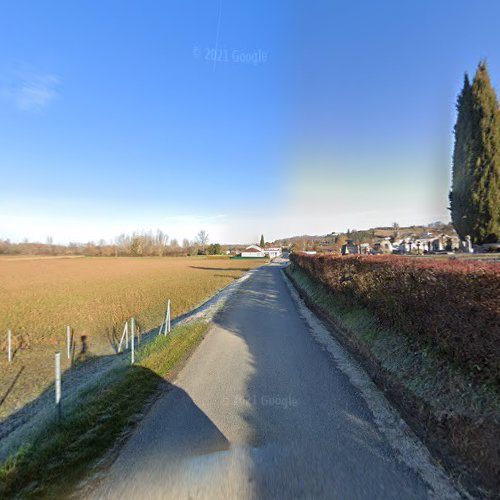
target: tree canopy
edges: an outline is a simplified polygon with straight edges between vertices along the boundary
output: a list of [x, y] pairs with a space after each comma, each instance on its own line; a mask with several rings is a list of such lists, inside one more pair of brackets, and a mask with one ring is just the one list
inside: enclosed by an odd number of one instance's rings
[[498, 100], [490, 81], [486, 63], [481, 61], [471, 84], [466, 73], [463, 87], [457, 101], [457, 121], [455, 127], [455, 142], [453, 154], [452, 187], [450, 194], [450, 207], [453, 224], [457, 232], [462, 239], [469, 234], [475, 244], [499, 241], [500, 233], [500, 113]]

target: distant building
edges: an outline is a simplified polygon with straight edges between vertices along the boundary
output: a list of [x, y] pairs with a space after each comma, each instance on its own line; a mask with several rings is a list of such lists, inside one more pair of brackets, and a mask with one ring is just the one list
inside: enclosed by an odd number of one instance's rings
[[443, 242], [441, 238], [436, 238], [431, 241], [431, 251], [436, 252], [440, 252], [444, 250], [444, 246]]
[[445, 251], [449, 252], [454, 251], [460, 248], [460, 241], [458, 237], [454, 236], [450, 236], [445, 234], [442, 234], [435, 238], [430, 241], [431, 252], [440, 252]]
[[241, 253], [241, 257], [252, 258], [263, 258], [268, 257], [271, 259], [281, 256], [282, 252], [281, 247], [270, 247], [262, 248], [257, 245], [251, 245], [244, 249]]
[[393, 245], [389, 239], [390, 238], [384, 238], [378, 242], [373, 245], [373, 249], [375, 253], [392, 253], [394, 249]]
[[341, 249], [341, 253], [342, 255], [355, 254], [359, 254], [361, 253], [361, 249], [359, 245], [355, 245], [352, 240], [348, 240], [346, 244], [342, 245]]
[[282, 255], [281, 247], [267, 247], [263, 249], [263, 252], [271, 259], [278, 257]]
[[360, 253], [366, 255], [368, 255], [369, 254], [371, 250], [370, 245], [369, 243], [362, 243], [359, 245]]
[[399, 251], [399, 253], [404, 254], [419, 253], [417, 254], [430, 253], [451, 252], [460, 248], [460, 239], [452, 234], [451, 236], [444, 234], [428, 236], [430, 232], [422, 235], [419, 239], [414, 236], [405, 238], [399, 242], [395, 242], [395, 246]]
[[256, 245], [251, 245], [241, 252], [241, 257], [252, 258], [265, 258], [266, 256], [264, 250], [260, 247]]

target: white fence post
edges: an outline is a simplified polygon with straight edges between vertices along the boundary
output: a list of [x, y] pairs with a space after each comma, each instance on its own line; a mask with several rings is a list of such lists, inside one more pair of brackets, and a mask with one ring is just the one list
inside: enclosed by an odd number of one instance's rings
[[167, 317], [168, 333], [170, 333], [171, 327], [171, 320], [170, 315], [171, 317], [170, 308], [170, 299], [168, 300], [167, 311]]
[[71, 327], [68, 325], [66, 330], [67, 336], [67, 358], [71, 360], [72, 342]]
[[128, 320], [125, 324], [121, 339], [120, 340], [117, 351], [120, 352], [121, 352], [123, 341], [126, 335], [127, 340], [127, 344], [126, 346], [128, 349]]
[[59, 351], [55, 355], [55, 400], [57, 416], [58, 420], [62, 419], [61, 418], [61, 355]]
[[161, 324], [159, 330], [158, 335], [161, 335], [163, 331], [163, 335], [165, 335], [170, 332], [170, 298], [167, 303], [167, 308], [164, 320]]
[[135, 328], [135, 319], [133, 318], [131, 318], [131, 364], [134, 364], [135, 360], [135, 344], [134, 340]]
[[8, 330], [7, 338], [8, 350], [8, 363], [11, 363], [12, 361], [12, 334], [11, 330]]
[[[167, 311], [165, 315], [164, 322], [163, 324], [162, 322], [162, 328], [164, 325], [163, 335], [165, 336], [167, 335], [168, 325], [168, 308], [167, 306]], [[161, 329], [160, 332], [161, 334]]]

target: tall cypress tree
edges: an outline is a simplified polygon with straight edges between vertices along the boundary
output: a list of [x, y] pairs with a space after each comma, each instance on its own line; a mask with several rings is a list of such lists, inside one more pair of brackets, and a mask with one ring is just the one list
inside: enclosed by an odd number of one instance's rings
[[264, 236], [265, 235], [261, 234], [260, 241], [260, 245], [259, 245], [261, 248], [265, 246]]
[[471, 235], [473, 241], [480, 243], [495, 242], [500, 238], [500, 112], [498, 100], [489, 78], [486, 63], [481, 62], [478, 67], [472, 87], [473, 121], [473, 139], [474, 149], [473, 153], [471, 210], [473, 219]]
[[470, 180], [472, 145], [472, 89], [467, 72], [464, 77], [464, 84], [461, 92], [457, 100], [457, 121], [454, 129], [455, 137], [453, 156], [452, 179], [452, 189], [449, 195], [452, 222], [457, 232], [462, 239], [471, 232], [472, 227], [471, 223], [472, 219], [469, 210], [471, 205]]
[[474, 243], [494, 242], [500, 238], [500, 112], [497, 97], [491, 84], [485, 62], [480, 62], [472, 86], [466, 74], [463, 88], [457, 102], [457, 122], [455, 128], [455, 144], [453, 156], [453, 183], [450, 195], [450, 206], [453, 223], [460, 237], [470, 235]]

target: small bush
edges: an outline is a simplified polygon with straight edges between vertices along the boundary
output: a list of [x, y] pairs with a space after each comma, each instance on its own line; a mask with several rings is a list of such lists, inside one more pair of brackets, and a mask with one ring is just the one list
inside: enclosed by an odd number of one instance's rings
[[393, 256], [347, 256], [294, 254], [291, 258], [292, 262], [326, 285], [331, 291], [351, 303], [363, 305], [375, 313], [382, 325], [390, 327], [415, 341], [424, 348], [432, 348], [453, 363], [461, 366], [480, 380], [500, 384], [500, 269], [497, 265], [477, 262], [441, 261]]

